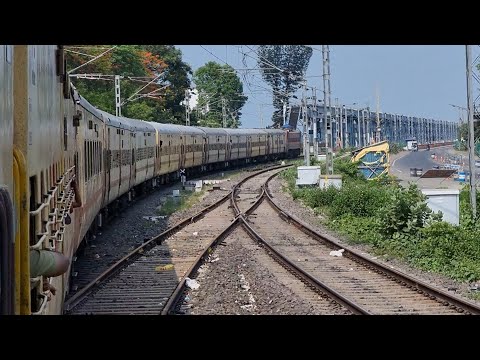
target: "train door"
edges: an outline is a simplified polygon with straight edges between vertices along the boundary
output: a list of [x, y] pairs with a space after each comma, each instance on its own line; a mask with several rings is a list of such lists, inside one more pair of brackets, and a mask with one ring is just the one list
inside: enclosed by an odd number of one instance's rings
[[270, 155], [271, 153], [271, 147], [272, 137], [269, 133], [267, 136], [267, 142], [266, 155]]
[[108, 201], [108, 198], [110, 190], [110, 166], [111, 160], [110, 139], [110, 128], [108, 128], [107, 131], [107, 136], [105, 137], [104, 158], [105, 180], [104, 195], [103, 202], [105, 205]]
[[136, 159], [135, 148], [133, 144], [132, 144], [131, 163], [131, 172], [130, 187], [131, 189], [134, 185], [135, 187], [136, 175]]
[[250, 158], [251, 156], [252, 151], [251, 150], [251, 136], [247, 136], [246, 139], [247, 137], [246, 144], [246, 158]]
[[230, 159], [231, 149], [232, 137], [227, 135], [226, 140], [226, 146], [225, 161], [229, 161]]
[[202, 164], [204, 165], [208, 163], [209, 154], [208, 153], [207, 136], [203, 137], [203, 142], [202, 159]]
[[185, 162], [185, 145], [184, 145], [186, 137], [181, 136], [180, 139], [180, 151], [179, 168], [182, 169], [184, 168]]

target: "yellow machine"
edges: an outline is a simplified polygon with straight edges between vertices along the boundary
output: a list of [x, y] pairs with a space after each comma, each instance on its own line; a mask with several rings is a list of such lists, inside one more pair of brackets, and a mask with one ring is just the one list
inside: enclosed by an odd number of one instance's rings
[[382, 175], [388, 175], [390, 166], [389, 157], [389, 146], [388, 141], [384, 141], [356, 150], [352, 152], [352, 162], [360, 162], [358, 167], [362, 174], [369, 180], [374, 179]]

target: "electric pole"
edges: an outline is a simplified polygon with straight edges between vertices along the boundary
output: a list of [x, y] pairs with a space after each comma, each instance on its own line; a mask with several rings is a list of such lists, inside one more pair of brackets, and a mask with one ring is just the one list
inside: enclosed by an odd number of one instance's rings
[[188, 126], [190, 126], [190, 109], [189, 105], [190, 95], [189, 89], [186, 89], [185, 92], [185, 101], [186, 121], [185, 125]]
[[306, 88], [306, 81], [304, 82], [303, 97], [302, 101], [303, 103], [303, 116], [304, 132], [304, 136], [305, 158], [305, 164], [306, 166], [310, 166], [310, 148], [309, 133], [310, 125], [309, 127], [308, 112], [307, 100], [306, 93], [307, 89]]
[[116, 116], [120, 117], [121, 115], [121, 105], [120, 86], [120, 77], [119, 75], [115, 75], [114, 82], [115, 80], [115, 98], [116, 112]]
[[376, 90], [377, 109], [376, 119], [377, 119], [376, 139], [377, 144], [381, 139], [381, 135], [380, 116], [380, 102], [379, 95], [378, 84]]
[[325, 134], [326, 160], [326, 168], [327, 174], [332, 175], [333, 173], [332, 138], [331, 118], [330, 85], [330, 77], [329, 54], [329, 45], [322, 45], [323, 65], [323, 74], [324, 96], [324, 112]]
[[318, 149], [317, 128], [317, 106], [316, 87], [312, 88], [312, 96], [313, 102], [312, 113], [313, 129], [313, 133], [314, 159], [318, 161]]
[[476, 218], [476, 196], [475, 173], [475, 156], [474, 152], [475, 148], [474, 133], [474, 110], [472, 92], [472, 66], [471, 49], [471, 45], [466, 45], [466, 64], [467, 86], [467, 102], [468, 112], [469, 134], [469, 171], [470, 175], [469, 179], [470, 189], [470, 198], [472, 207], [472, 211], [474, 219]]
[[223, 128], [226, 128], [227, 126], [227, 122], [226, 105], [226, 99], [222, 97], [221, 101], [222, 103], [222, 112], [223, 124]]

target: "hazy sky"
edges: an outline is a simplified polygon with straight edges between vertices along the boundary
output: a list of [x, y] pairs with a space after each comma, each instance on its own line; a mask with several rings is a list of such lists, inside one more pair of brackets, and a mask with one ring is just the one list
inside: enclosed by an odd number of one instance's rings
[[[380, 45], [373, 46], [349, 45], [332, 45], [330, 48], [332, 104], [337, 97], [340, 103], [345, 104], [358, 103], [362, 108], [368, 105], [373, 109], [377, 108], [375, 90], [378, 84], [380, 99], [380, 111], [385, 112], [444, 120], [458, 120], [459, 110], [448, 104], [466, 107], [465, 47], [461, 45]], [[259, 71], [249, 71], [249, 87], [244, 81], [244, 91], [249, 98], [242, 110], [242, 127], [260, 127], [260, 114], [263, 113], [264, 125], [271, 124], [272, 106], [272, 97], [269, 85], [262, 80]], [[237, 69], [245, 69], [238, 45], [201, 45], [177, 45], [182, 51], [184, 60], [195, 70], [209, 61], [225, 62]], [[308, 85], [318, 87], [317, 97], [323, 99], [323, 81], [321, 76], [323, 72], [321, 45], [312, 45], [314, 49], [307, 72]], [[255, 46], [243, 46], [241, 50], [255, 56], [251, 50]], [[248, 56], [248, 68], [253, 68], [256, 61]], [[479, 84], [474, 84], [477, 89]]]

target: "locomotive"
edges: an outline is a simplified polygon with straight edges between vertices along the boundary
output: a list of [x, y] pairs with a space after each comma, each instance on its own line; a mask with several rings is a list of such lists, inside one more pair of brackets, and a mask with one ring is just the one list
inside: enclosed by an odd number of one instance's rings
[[[5, 314], [61, 314], [65, 297], [68, 291], [70, 270], [61, 276], [45, 279], [41, 276], [31, 278], [29, 255], [31, 249], [47, 249], [59, 251], [72, 260], [79, 246], [109, 215], [141, 193], [179, 179], [181, 169], [188, 175], [264, 160], [298, 156], [300, 152], [300, 132], [274, 129], [239, 129], [209, 128], [159, 123], [116, 116], [97, 109], [78, 93], [68, 78], [63, 46], [43, 45], [0, 45], [0, 301], [0, 313]], [[43, 281], [48, 281], [58, 290], [55, 297], [43, 288]], [[74, 207], [76, 197], [80, 197], [80, 206]]]

